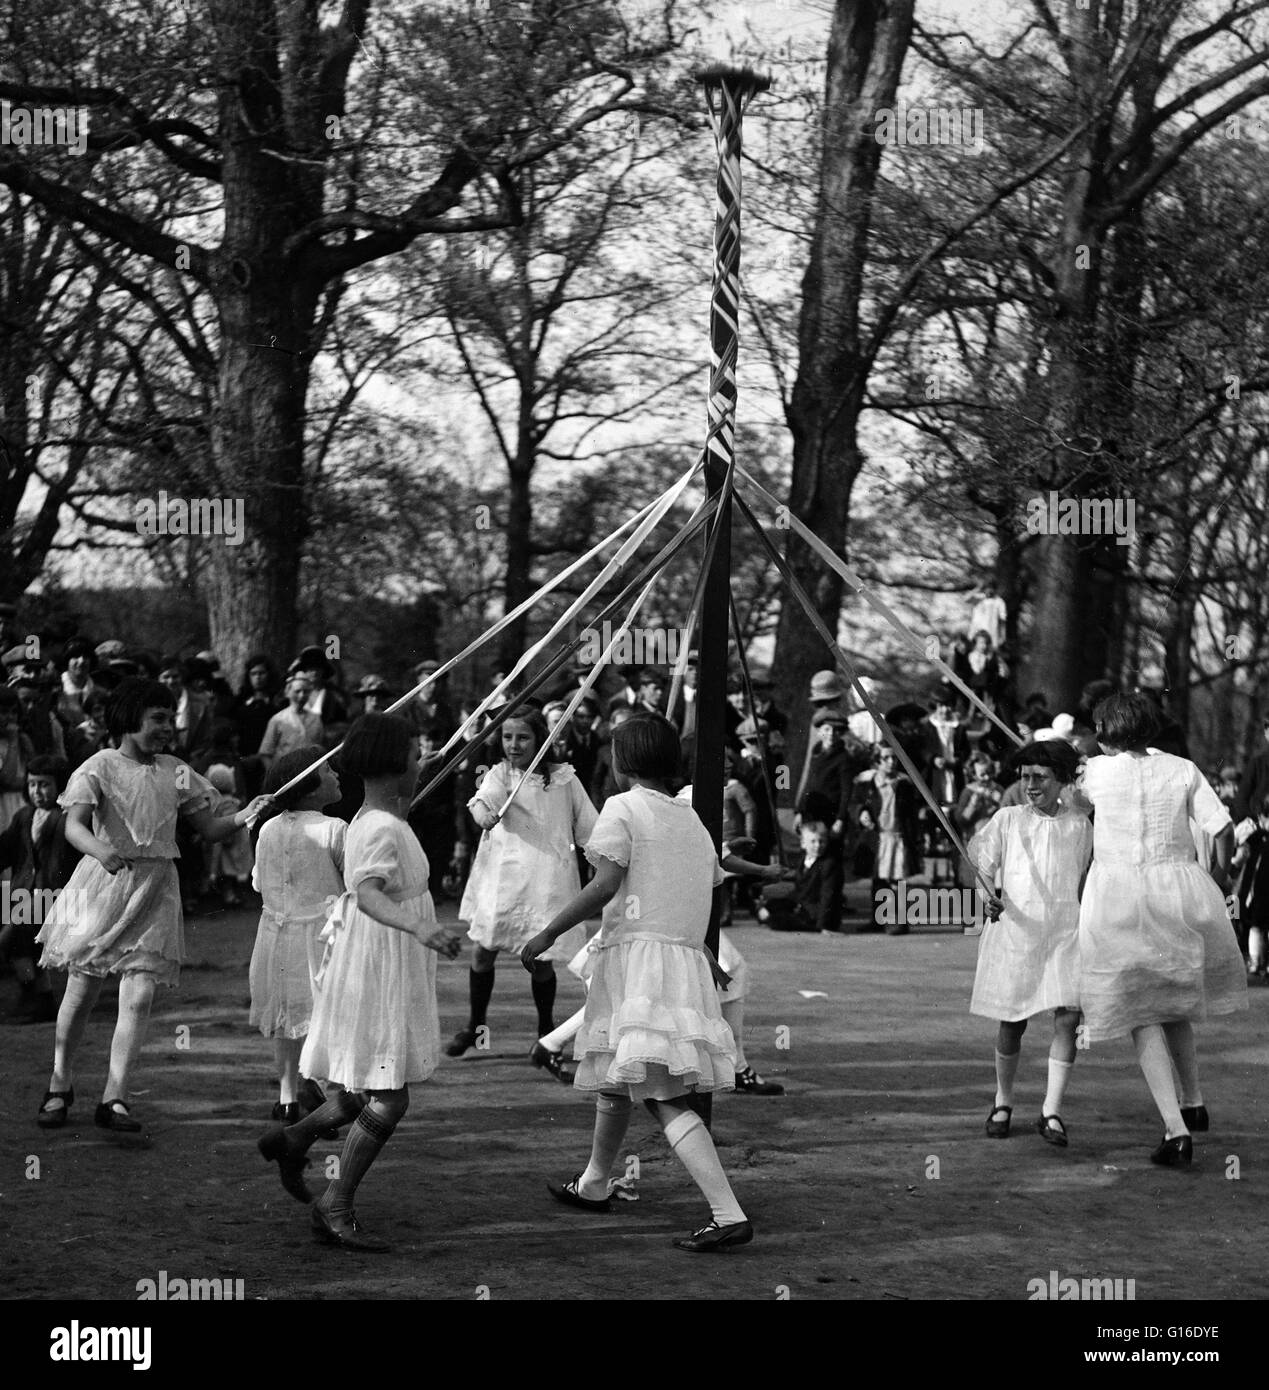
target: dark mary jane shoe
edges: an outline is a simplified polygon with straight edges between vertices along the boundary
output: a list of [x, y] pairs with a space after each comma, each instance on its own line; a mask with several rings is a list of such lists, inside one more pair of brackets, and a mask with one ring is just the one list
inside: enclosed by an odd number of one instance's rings
[[611, 1200], [608, 1196], [601, 1200], [589, 1199], [581, 1196], [578, 1190], [581, 1174], [563, 1184], [548, 1183], [547, 1187], [552, 1196], [562, 1203], [580, 1209], [595, 1212], [609, 1212], [611, 1208]]
[[119, 1098], [97, 1104], [94, 1116], [95, 1126], [117, 1133], [140, 1133], [143, 1127], [141, 1123], [131, 1118], [129, 1107]]
[[[1004, 1138], [1009, 1137], [1013, 1107], [1001, 1105], [991, 1107], [985, 1128], [986, 1136], [992, 1138]], [[1005, 1116], [1003, 1121], [997, 1120], [992, 1117], [1003, 1111]]]
[[551, 1052], [539, 1042], [534, 1042], [528, 1058], [536, 1068], [545, 1069], [564, 1085], [572, 1085], [574, 1073], [565, 1066], [562, 1052]]
[[[66, 1126], [70, 1106], [74, 1103], [74, 1092], [72, 1088], [64, 1092], [46, 1092], [37, 1113], [36, 1122], [42, 1129], [56, 1129]], [[62, 1105], [49, 1109], [49, 1103], [56, 1100], [62, 1101]]]
[[721, 1226], [714, 1222], [686, 1237], [673, 1241], [675, 1247], [694, 1253], [713, 1253], [752, 1242], [754, 1232], [751, 1223], [747, 1221]]
[[1189, 1166], [1192, 1161], [1193, 1152], [1192, 1139], [1189, 1133], [1171, 1138], [1165, 1137], [1159, 1146], [1150, 1155], [1151, 1161], [1157, 1165], [1170, 1167]]
[[391, 1245], [371, 1235], [362, 1228], [353, 1212], [338, 1216], [328, 1214], [315, 1204], [311, 1210], [311, 1224], [315, 1238], [323, 1243], [333, 1245], [349, 1250], [368, 1253], [386, 1253], [392, 1250]]
[[1055, 1146], [1064, 1148], [1068, 1146], [1068, 1139], [1065, 1126], [1060, 1116], [1054, 1115], [1043, 1115], [1037, 1120], [1036, 1125], [1037, 1130], [1045, 1142]]

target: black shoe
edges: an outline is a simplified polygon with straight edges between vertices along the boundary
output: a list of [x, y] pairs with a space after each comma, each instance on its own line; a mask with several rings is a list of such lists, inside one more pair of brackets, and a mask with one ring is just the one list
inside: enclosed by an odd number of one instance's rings
[[306, 1155], [294, 1152], [287, 1143], [284, 1127], [279, 1125], [272, 1128], [258, 1140], [257, 1147], [265, 1161], [277, 1163], [282, 1184], [285, 1190], [299, 1201], [307, 1204], [313, 1202], [313, 1195], [305, 1183], [303, 1174], [308, 1162]]
[[452, 1040], [444, 1049], [447, 1056], [454, 1057], [460, 1057], [476, 1043], [476, 1034], [474, 1029], [464, 1027], [457, 1032]]
[[1159, 1166], [1188, 1166], [1192, 1161], [1193, 1148], [1191, 1136], [1187, 1134], [1169, 1138], [1165, 1137], [1161, 1143], [1150, 1155], [1151, 1161]]
[[585, 1210], [599, 1212], [607, 1212], [611, 1210], [611, 1200], [608, 1196], [601, 1200], [588, 1199], [580, 1195], [578, 1188], [581, 1174], [564, 1184], [547, 1183], [547, 1187], [552, 1196], [563, 1204]]
[[143, 1128], [141, 1123], [131, 1118], [129, 1108], [121, 1099], [114, 1099], [97, 1105], [93, 1121], [98, 1127], [120, 1133], [139, 1133]]
[[1191, 1134], [1199, 1132], [1208, 1132], [1210, 1124], [1209, 1116], [1205, 1106], [1200, 1105], [1193, 1107], [1181, 1107], [1180, 1113], [1184, 1124]]
[[[36, 1122], [41, 1128], [52, 1129], [64, 1127], [67, 1123], [69, 1109], [74, 1101], [74, 1092], [71, 1088], [64, 1092], [46, 1092], [37, 1113]], [[64, 1103], [60, 1106], [49, 1109], [49, 1101], [60, 1100]]]
[[714, 1221], [689, 1236], [672, 1242], [675, 1247], [695, 1253], [717, 1252], [751, 1242], [754, 1234], [751, 1223], [746, 1220], [741, 1222], [723, 1226]]
[[[1008, 1137], [1010, 1133], [1012, 1110], [1012, 1106], [996, 1105], [990, 1110], [985, 1129], [986, 1137], [997, 1138], [1003, 1138]], [[1003, 1111], [1006, 1118], [1002, 1121], [997, 1121], [992, 1117]]]
[[1064, 1124], [1060, 1116], [1055, 1114], [1047, 1116], [1043, 1115], [1036, 1121], [1036, 1128], [1045, 1142], [1058, 1147], [1068, 1147], [1068, 1139]]
[[319, 1241], [355, 1251], [370, 1253], [387, 1253], [393, 1248], [388, 1244], [372, 1236], [361, 1227], [354, 1213], [350, 1211], [345, 1215], [333, 1216], [323, 1211], [319, 1205], [314, 1205], [311, 1214], [311, 1223], [314, 1235]]
[[568, 1070], [564, 1064], [563, 1054], [559, 1052], [551, 1052], [539, 1042], [534, 1042], [528, 1058], [536, 1068], [545, 1069], [565, 1085], [572, 1085], [574, 1073]]
[[300, 1118], [300, 1107], [297, 1102], [285, 1103], [277, 1102], [272, 1106], [271, 1117], [272, 1121], [280, 1123], [285, 1126], [296, 1123]]
[[766, 1081], [757, 1074], [752, 1067], [747, 1066], [744, 1070], [735, 1074], [735, 1090], [737, 1094], [775, 1096], [784, 1094], [784, 1087], [780, 1084]]

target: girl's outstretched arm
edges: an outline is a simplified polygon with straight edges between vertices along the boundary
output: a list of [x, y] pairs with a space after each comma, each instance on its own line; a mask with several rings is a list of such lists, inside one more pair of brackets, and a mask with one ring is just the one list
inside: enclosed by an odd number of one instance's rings
[[213, 843], [228, 839], [262, 813], [273, 800], [272, 796], [258, 796], [247, 805], [232, 815], [220, 817], [214, 815], [210, 809], [205, 807], [197, 811], [185, 813], [191, 825], [202, 838]]
[[592, 917], [617, 894], [626, 875], [626, 867], [601, 857], [593, 880], [557, 914], [546, 927], [526, 944], [521, 953], [521, 959], [526, 968], [531, 970], [538, 956], [549, 950], [556, 940], [572, 927]]

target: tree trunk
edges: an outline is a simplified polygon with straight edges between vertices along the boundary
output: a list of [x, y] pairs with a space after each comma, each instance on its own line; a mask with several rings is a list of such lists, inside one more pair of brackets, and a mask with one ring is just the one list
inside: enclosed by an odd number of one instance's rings
[[[871, 204], [882, 150], [875, 138], [875, 112], [892, 107], [913, 24], [913, 0], [837, 0], [829, 42], [817, 213], [808, 267], [802, 284], [798, 372], [786, 417], [793, 437], [793, 468], [789, 503], [792, 513], [844, 556], [851, 489], [861, 467], [857, 430], [870, 366], [862, 354], [859, 312], [871, 222]], [[795, 599], [785, 595], [778, 624], [774, 667], [777, 701], [790, 717], [788, 757], [800, 768], [808, 725], [807, 687], [813, 672], [834, 666], [833, 659]], [[832, 632], [839, 626], [843, 583], [794, 536], [786, 547], [789, 564]]]
[[[504, 612], [511, 612], [533, 593], [531, 574], [532, 562], [533, 511], [531, 489], [534, 455], [531, 443], [523, 438], [515, 460], [509, 471], [507, 515]], [[503, 632], [499, 645], [499, 654], [504, 670], [509, 670], [526, 648], [529, 615], [525, 614], [513, 621]]]

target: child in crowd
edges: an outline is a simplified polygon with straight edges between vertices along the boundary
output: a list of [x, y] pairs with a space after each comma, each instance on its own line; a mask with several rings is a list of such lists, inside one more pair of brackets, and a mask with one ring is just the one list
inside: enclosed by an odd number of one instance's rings
[[1238, 904], [1239, 920], [1247, 934], [1248, 966], [1249, 977], [1260, 983], [1269, 982], [1269, 963], [1266, 956], [1266, 937], [1269, 932], [1269, 796], [1260, 805], [1256, 826], [1238, 848], [1233, 860], [1233, 867], [1241, 870], [1238, 889]]
[[830, 852], [830, 833], [822, 820], [803, 820], [799, 831], [802, 853], [801, 861], [794, 867], [792, 892], [764, 890], [764, 907], [759, 911], [759, 921], [765, 921], [773, 930], [814, 931], [836, 933], [841, 931], [843, 905], [842, 898], [843, 872], [841, 857]]
[[49, 972], [37, 965], [36, 933], [79, 860], [81, 852], [67, 843], [65, 813], [56, 802], [67, 781], [67, 762], [45, 754], [32, 758], [27, 767], [28, 804], [21, 809], [0, 836], [0, 871], [11, 870], [10, 903], [26, 905], [25, 911], [11, 913], [11, 920], [0, 929], [0, 954], [7, 958], [21, 987], [24, 1001], [17, 1022], [35, 1024], [54, 1021], [57, 1011]]

